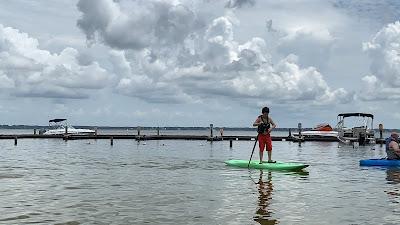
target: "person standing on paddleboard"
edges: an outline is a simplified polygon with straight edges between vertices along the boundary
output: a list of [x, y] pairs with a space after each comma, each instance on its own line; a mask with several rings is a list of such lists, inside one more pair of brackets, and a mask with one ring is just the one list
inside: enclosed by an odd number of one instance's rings
[[272, 160], [272, 140], [270, 134], [273, 128], [277, 127], [276, 126], [272, 119], [269, 115], [269, 111], [270, 111], [268, 107], [264, 107], [263, 109], [262, 107], [262, 115], [258, 116], [254, 123], [253, 124], [254, 127], [258, 127], [258, 132], [259, 150], [260, 164], [264, 163], [263, 162], [263, 155], [265, 147], [268, 154], [268, 163], [273, 163], [277, 162]]

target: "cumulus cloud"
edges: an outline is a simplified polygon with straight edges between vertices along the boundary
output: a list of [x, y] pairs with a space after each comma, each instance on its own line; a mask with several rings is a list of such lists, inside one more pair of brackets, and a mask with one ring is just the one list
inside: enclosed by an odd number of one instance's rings
[[388, 0], [383, 1], [369, 0], [354, 0], [350, 1], [344, 0], [330, 0], [331, 4], [335, 7], [339, 9], [343, 10], [353, 16], [364, 19], [374, 22], [384, 23], [384, 24], [393, 22], [399, 18], [400, 14], [400, 4], [398, 1]]
[[371, 60], [371, 67], [370, 67], [372, 75], [369, 75], [362, 78], [363, 87], [360, 93], [360, 98], [366, 100], [393, 99], [400, 99], [400, 94], [399, 90], [400, 84], [400, 23], [399, 21], [389, 24], [384, 27], [376, 34], [372, 40], [363, 44], [363, 48], [368, 54]]
[[289, 54], [297, 54], [300, 58], [300, 63], [305, 66], [317, 65], [322, 66], [328, 62], [335, 39], [327, 28], [323, 29], [298, 28], [293, 30], [288, 31], [279, 41], [278, 47], [278, 51], [286, 55]]
[[227, 8], [240, 8], [244, 6], [254, 6], [255, 2], [255, 0], [231, 0], [227, 1], [227, 2], [225, 6]]
[[314, 67], [302, 68], [297, 64], [297, 57], [294, 55], [290, 55], [273, 66], [264, 66], [257, 70], [255, 75], [248, 74], [244, 74], [233, 79], [228, 83], [232, 88], [242, 95], [249, 95], [249, 97], [253, 97], [274, 99], [280, 101], [292, 102], [299, 101], [310, 101], [310, 103], [319, 104], [346, 103], [352, 100], [352, 96], [343, 89], [332, 90], [327, 84], [320, 73]]
[[7, 75], [3, 73], [5, 72], [0, 71], [0, 89], [10, 89], [15, 87], [15, 85], [14, 80], [13, 80], [7, 76]]
[[79, 53], [76, 49], [70, 48], [66, 48], [58, 54], [53, 54], [48, 51], [40, 49], [38, 40], [28, 36], [29, 35], [11, 27], [5, 27], [0, 24], [0, 78], [2, 82], [1, 88], [13, 88], [12, 93], [17, 96], [43, 97], [58, 98], [88, 98], [87, 89], [100, 89], [106, 86], [110, 78], [105, 70], [99, 64], [95, 62], [85, 65], [79, 64]]
[[400, 87], [400, 23], [398, 20], [397, 22], [389, 24], [380, 30], [371, 41], [363, 44], [363, 48], [369, 55], [372, 61], [371, 70], [373, 74], [383, 81], [387, 85], [394, 87]]
[[[265, 39], [261, 37], [253, 37], [246, 41], [240, 42], [235, 39], [234, 30], [236, 25], [240, 23], [232, 12], [216, 17], [203, 26], [195, 26], [200, 21], [209, 21], [200, 17], [195, 11], [191, 10], [180, 1], [158, 1], [134, 2], [123, 0], [119, 1], [103, 0], [96, 8], [90, 8], [92, 0], [81, 0], [78, 6], [83, 15], [77, 25], [84, 31], [89, 41], [101, 40], [105, 44], [117, 50], [110, 51], [110, 58], [113, 68], [112, 74], [121, 78], [115, 88], [118, 93], [139, 98], [149, 102], [179, 103], [184, 102], [199, 102], [219, 96], [227, 97], [247, 101], [251, 99], [258, 101], [266, 99], [277, 102], [286, 102], [305, 101], [316, 104], [348, 103], [352, 98], [352, 94], [343, 89], [331, 89], [319, 71], [315, 67], [301, 66], [296, 55], [288, 54], [274, 66]], [[302, 39], [311, 42], [315, 41], [327, 46], [331, 44], [333, 38], [327, 30], [317, 31], [300, 30], [291, 36], [286, 35], [285, 43], [295, 42]], [[239, 7], [255, 1], [229, 1], [232, 6]], [[116, 34], [109, 33], [117, 24], [121, 26], [121, 32]], [[174, 21], [185, 21], [182, 26], [174, 26]], [[178, 32], [180, 37], [173, 37], [173, 32]], [[147, 25], [142, 21], [144, 17], [148, 18]], [[117, 35], [118, 38], [110, 39], [110, 35]], [[163, 11], [155, 10], [162, 7]], [[105, 11], [105, 15], [100, 14]]]
[[82, 13], [82, 17], [78, 20], [77, 24], [85, 34], [89, 43], [95, 42], [97, 37], [113, 48], [122, 49], [142, 49], [152, 45], [164, 45], [168, 44], [181, 43], [196, 27], [201, 26], [201, 21], [198, 21], [195, 14], [187, 7], [177, 1], [158, 0], [138, 1], [131, 1], [123, 0], [119, 1], [107, 0], [80, 0], [78, 4], [78, 8]]
[[212, 23], [207, 29], [204, 38], [204, 49], [199, 49], [202, 51], [201, 54], [202, 59], [206, 62], [209, 67], [214, 68], [218, 67], [220, 65], [225, 65], [237, 58], [236, 52], [234, 50], [236, 43], [233, 42], [233, 26], [231, 22], [225, 17], [220, 17], [215, 19]]
[[385, 84], [382, 80], [377, 77], [373, 75], [367, 75], [362, 78], [361, 83], [361, 89], [356, 97], [360, 99], [360, 100], [367, 101], [392, 100], [400, 100], [400, 89], [396, 87], [392, 87]]
[[172, 83], [165, 82], [157, 76], [156, 72], [154, 78], [151, 78], [152, 73], [148, 73], [150, 76], [142, 73], [143, 69], [147, 71], [151, 70], [152, 64], [157, 64], [157, 62], [148, 62], [145, 57], [143, 57], [145, 62], [140, 63], [141, 68], [137, 68], [135, 64], [132, 65], [127, 59], [124, 51], [110, 51], [110, 58], [113, 65], [113, 72], [121, 77], [121, 78], [116, 87], [116, 92], [129, 96], [133, 96], [147, 101], [156, 103], [165, 102], [171, 103], [188, 102], [193, 101], [192, 97], [181, 91], [180, 88]]

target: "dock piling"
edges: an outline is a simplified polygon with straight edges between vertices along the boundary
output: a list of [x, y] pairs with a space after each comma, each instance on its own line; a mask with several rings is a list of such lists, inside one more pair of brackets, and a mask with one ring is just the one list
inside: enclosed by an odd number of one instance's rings
[[113, 146], [113, 137], [111, 135], [110, 140], [110, 145]]
[[298, 123], [298, 127], [299, 137], [301, 138], [302, 127], [302, 123]]
[[160, 129], [161, 128], [157, 127], [157, 136], [161, 135], [160, 134]]
[[233, 144], [233, 140], [231, 138], [230, 140], [230, 148], [232, 148]]
[[36, 135], [37, 131], [38, 130], [34, 129], [34, 135]]
[[213, 138], [213, 124], [210, 124], [210, 137]]
[[137, 135], [140, 136], [141, 127], [139, 125], [137, 128]]
[[18, 139], [16, 135], [14, 138], [14, 145], [17, 146], [17, 141]]
[[65, 126], [65, 135], [69, 134], [68, 133], [68, 126]]

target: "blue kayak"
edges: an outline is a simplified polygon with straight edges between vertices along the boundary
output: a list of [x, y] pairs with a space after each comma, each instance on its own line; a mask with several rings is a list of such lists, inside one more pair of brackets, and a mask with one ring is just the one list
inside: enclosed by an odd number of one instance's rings
[[360, 160], [360, 166], [385, 166], [396, 167], [396, 166], [400, 167], [400, 160], [396, 160], [378, 159], [363, 159], [365, 160]]

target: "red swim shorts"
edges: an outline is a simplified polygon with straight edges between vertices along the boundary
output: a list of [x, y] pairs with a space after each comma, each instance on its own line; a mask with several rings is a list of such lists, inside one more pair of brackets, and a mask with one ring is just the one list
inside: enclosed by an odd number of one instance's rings
[[272, 151], [272, 140], [270, 134], [259, 134], [258, 138], [259, 144], [259, 148], [261, 152], [264, 151], [265, 145], [266, 147], [266, 151]]

